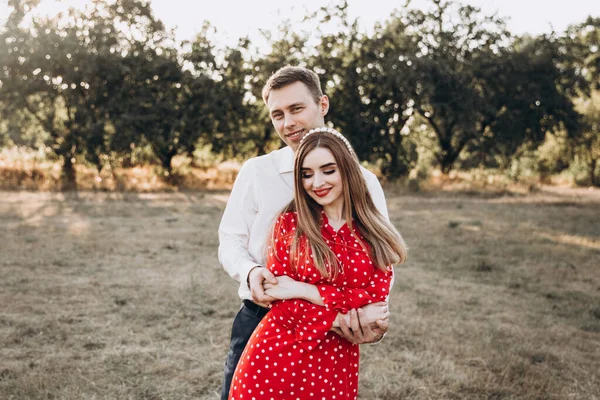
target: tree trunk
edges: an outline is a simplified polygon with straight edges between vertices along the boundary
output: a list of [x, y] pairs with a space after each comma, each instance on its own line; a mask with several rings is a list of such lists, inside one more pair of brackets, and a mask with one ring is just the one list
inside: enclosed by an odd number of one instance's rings
[[600, 187], [600, 179], [596, 176], [595, 172], [598, 160], [592, 158], [591, 162], [590, 163], [590, 175], [591, 185], [593, 186]]
[[453, 165], [457, 158], [458, 154], [454, 152], [451, 146], [442, 149], [442, 153], [440, 157], [438, 157], [438, 161], [440, 162], [440, 166], [443, 173], [447, 174], [453, 169]]
[[175, 154], [172, 154], [172, 152], [169, 152], [162, 157], [161, 158], [161, 165], [164, 170], [168, 172], [169, 176], [171, 174], [172, 170], [171, 162]]
[[62, 188], [63, 191], [77, 191], [76, 174], [75, 166], [73, 162], [74, 158], [72, 154], [66, 154], [63, 158], [62, 174], [61, 178]]
[[258, 156], [263, 155], [266, 153], [266, 149], [267, 143], [269, 140], [271, 136], [271, 130], [269, 126], [267, 126], [264, 128], [262, 140], [258, 142], [256, 148], [257, 154]]
[[173, 185], [178, 186], [182, 177], [176, 171], [174, 174], [172, 167], [172, 162], [173, 158], [177, 155], [177, 151], [174, 145], [173, 148], [168, 150], [160, 156], [161, 166], [164, 172], [164, 177], [165, 181]]
[[388, 152], [391, 159], [389, 163], [382, 169], [383, 174], [390, 180], [394, 180], [400, 177], [408, 174], [408, 169], [404, 162], [403, 163], [397, 153], [397, 149], [393, 149]]

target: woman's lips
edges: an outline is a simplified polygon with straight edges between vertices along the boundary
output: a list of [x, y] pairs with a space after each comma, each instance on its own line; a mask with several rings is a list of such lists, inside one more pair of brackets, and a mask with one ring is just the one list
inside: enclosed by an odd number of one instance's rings
[[313, 190], [313, 192], [319, 197], [323, 197], [327, 195], [330, 192], [332, 188], [327, 188], [329, 189]]

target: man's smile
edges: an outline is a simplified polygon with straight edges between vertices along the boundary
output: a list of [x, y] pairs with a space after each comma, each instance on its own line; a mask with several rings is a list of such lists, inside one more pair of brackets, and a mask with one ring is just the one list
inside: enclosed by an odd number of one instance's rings
[[302, 130], [299, 130], [286, 134], [286, 138], [287, 138], [293, 141], [297, 141], [300, 140], [304, 131], [304, 129], [300, 129]]

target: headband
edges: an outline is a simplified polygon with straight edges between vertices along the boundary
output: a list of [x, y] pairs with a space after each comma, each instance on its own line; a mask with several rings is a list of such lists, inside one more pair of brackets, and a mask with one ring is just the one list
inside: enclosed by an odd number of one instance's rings
[[349, 141], [339, 132], [332, 128], [322, 127], [318, 127], [320, 128], [315, 128], [310, 130], [307, 134], [303, 136], [299, 144], [300, 147], [308, 136], [314, 133], [318, 132], [329, 133], [338, 138], [342, 141], [352, 156], [357, 157]]

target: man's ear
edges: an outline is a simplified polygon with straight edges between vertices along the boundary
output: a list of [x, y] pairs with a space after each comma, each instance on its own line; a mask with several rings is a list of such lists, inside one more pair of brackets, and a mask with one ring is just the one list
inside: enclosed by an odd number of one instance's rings
[[327, 96], [325, 95], [323, 95], [320, 100], [320, 107], [321, 115], [325, 116], [328, 112], [329, 108], [329, 100]]

